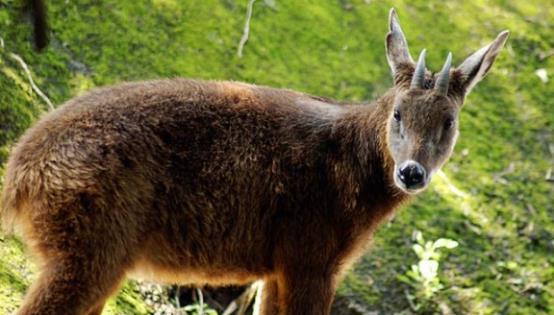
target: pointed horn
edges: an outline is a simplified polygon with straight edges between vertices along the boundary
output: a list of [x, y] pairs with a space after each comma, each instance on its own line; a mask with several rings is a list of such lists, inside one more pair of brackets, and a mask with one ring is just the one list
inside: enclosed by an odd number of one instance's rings
[[452, 54], [453, 53], [449, 52], [444, 65], [441, 71], [438, 75], [437, 80], [435, 84], [435, 90], [440, 94], [446, 96], [448, 92], [449, 82], [449, 74], [451, 66], [452, 58]]
[[425, 79], [425, 72], [426, 68], [425, 63], [426, 50], [424, 48], [420, 53], [416, 67], [414, 71], [411, 83], [410, 88], [423, 88]]

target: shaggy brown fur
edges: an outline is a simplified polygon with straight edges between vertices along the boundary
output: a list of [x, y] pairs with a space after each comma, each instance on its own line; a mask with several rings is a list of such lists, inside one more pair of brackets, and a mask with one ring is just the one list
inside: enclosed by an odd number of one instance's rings
[[[420, 142], [440, 131], [448, 142], [435, 151], [422, 155], [421, 163], [430, 168], [438, 168], [448, 157], [456, 135], [441, 131], [445, 113], [456, 116], [465, 92], [463, 74], [453, 70], [449, 96], [438, 96], [429, 90], [407, 88], [414, 68], [412, 64], [395, 64], [396, 86], [370, 105], [341, 105], [336, 102], [291, 91], [230, 82], [208, 82], [178, 79], [125, 84], [96, 90], [68, 102], [42, 119], [21, 138], [8, 163], [0, 213], [6, 228], [16, 228], [41, 263], [41, 274], [30, 289], [18, 314], [99, 314], [105, 301], [127, 276], [179, 284], [243, 284], [259, 279], [265, 279], [263, 314], [328, 314], [339, 277], [363, 251], [376, 227], [408, 196], [408, 192], [395, 184], [393, 168], [406, 157], [395, 154], [399, 137], [407, 136]], [[406, 133], [395, 135], [398, 128], [392, 118], [393, 108], [405, 108]], [[436, 78], [427, 72], [432, 87]]]

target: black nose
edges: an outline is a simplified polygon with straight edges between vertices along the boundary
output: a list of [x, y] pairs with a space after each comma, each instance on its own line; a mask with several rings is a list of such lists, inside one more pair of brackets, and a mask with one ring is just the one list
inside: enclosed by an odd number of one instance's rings
[[410, 189], [414, 189], [419, 188], [424, 185], [425, 175], [426, 175], [425, 170], [420, 164], [414, 161], [408, 161], [403, 163], [400, 167], [398, 171], [398, 176], [401, 181], [405, 184], [406, 188]]

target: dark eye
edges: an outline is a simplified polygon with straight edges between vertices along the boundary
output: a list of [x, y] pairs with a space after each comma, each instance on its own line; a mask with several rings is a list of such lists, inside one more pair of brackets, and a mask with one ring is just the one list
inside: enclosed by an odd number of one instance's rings
[[453, 119], [449, 118], [445, 121], [444, 125], [444, 129], [450, 129], [453, 125], [454, 122]]
[[395, 110], [393, 116], [394, 120], [398, 122], [401, 120], [401, 116], [399, 111], [397, 110]]

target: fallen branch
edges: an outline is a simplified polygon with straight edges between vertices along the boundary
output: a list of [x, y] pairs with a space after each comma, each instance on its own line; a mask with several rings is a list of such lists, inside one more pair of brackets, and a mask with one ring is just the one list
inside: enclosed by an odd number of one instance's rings
[[252, 15], [253, 5], [256, 0], [250, 0], [248, 4], [247, 11], [247, 15], [245, 24], [242, 37], [239, 43], [239, 45], [237, 50], [237, 54], [241, 59], [242, 57], [242, 53], [244, 46], [248, 40], [249, 38], [250, 27], [250, 23]]
[[256, 288], [256, 294], [254, 299], [253, 310], [252, 315], [260, 315], [261, 306], [262, 302], [263, 296], [262, 296], [264, 288], [264, 282], [260, 281], [257, 281], [254, 285]]
[[236, 311], [238, 315], [244, 315], [247, 311], [253, 300], [254, 300], [254, 308], [253, 315], [259, 315], [259, 307], [261, 303], [261, 294], [263, 286], [263, 281], [257, 281], [252, 284], [237, 298], [231, 302], [222, 314], [223, 315], [231, 315]]
[[9, 56], [20, 64], [26, 74], [28, 78], [28, 80], [33, 90], [48, 106], [48, 110], [53, 110], [54, 108], [53, 104], [52, 103], [48, 97], [41, 91], [35, 83], [33, 79], [30, 71], [27, 65], [19, 55], [13, 53], [9, 53]]
[[199, 310], [198, 311], [199, 315], [204, 315], [204, 301], [203, 294], [201, 289], [197, 288], [196, 290], [197, 292], [197, 296], [199, 300], [198, 302], [199, 306]]
[[[53, 104], [52, 103], [48, 97], [41, 91], [35, 83], [33, 79], [30, 71], [27, 65], [22, 58], [18, 55], [11, 52], [7, 54], [13, 59], [16, 60], [23, 69], [27, 76], [29, 82], [33, 91], [42, 98], [43, 101], [47, 104], [48, 108], [48, 110], [53, 110], [54, 108]], [[0, 38], [0, 49], [4, 50], [5, 47], [3, 38], [1, 36]]]

